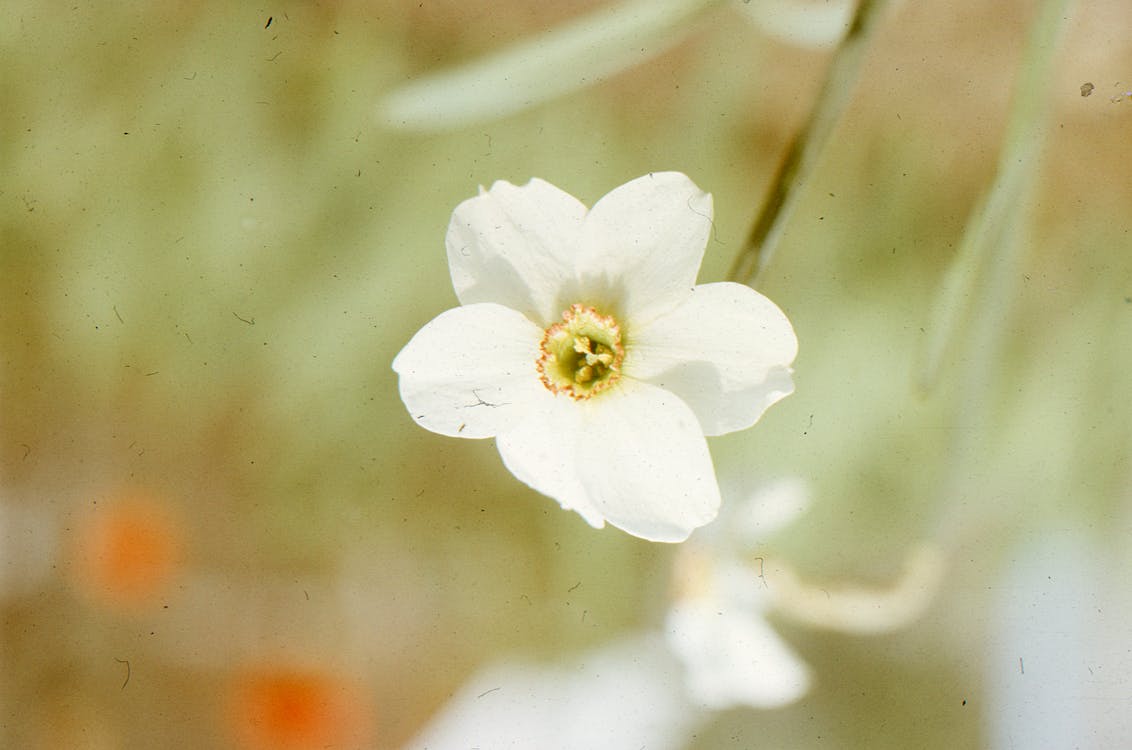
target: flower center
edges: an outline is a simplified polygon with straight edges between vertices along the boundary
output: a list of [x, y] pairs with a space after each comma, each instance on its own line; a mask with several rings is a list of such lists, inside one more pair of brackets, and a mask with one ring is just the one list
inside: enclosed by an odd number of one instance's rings
[[624, 353], [620, 327], [613, 317], [599, 314], [594, 308], [579, 304], [574, 304], [563, 313], [563, 321], [547, 327], [540, 345], [541, 353], [537, 365], [543, 384], [554, 393], [564, 393], [577, 400], [586, 399], [614, 384], [619, 379]]

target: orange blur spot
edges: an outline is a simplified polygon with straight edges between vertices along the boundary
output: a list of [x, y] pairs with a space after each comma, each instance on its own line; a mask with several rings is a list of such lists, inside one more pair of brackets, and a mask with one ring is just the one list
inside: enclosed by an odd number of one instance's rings
[[179, 569], [181, 560], [181, 534], [171, 511], [159, 502], [143, 496], [134, 496], [105, 505], [99, 505], [82, 520], [76, 532], [72, 570], [76, 581], [83, 592], [105, 604], [115, 607], [132, 608], [149, 604], [166, 592]]
[[360, 684], [325, 672], [289, 667], [270, 667], [247, 672], [236, 680], [229, 705], [229, 713], [239, 747], [248, 750], [294, 750], [331, 747], [353, 748], [367, 746], [371, 738], [372, 713]]

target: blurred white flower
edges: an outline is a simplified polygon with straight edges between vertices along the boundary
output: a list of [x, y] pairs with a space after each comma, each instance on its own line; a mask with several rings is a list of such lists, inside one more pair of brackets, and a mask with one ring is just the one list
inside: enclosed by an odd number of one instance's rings
[[465, 750], [469, 748], [563, 750], [583, 748], [610, 748], [674, 750], [685, 746], [704, 715], [688, 704], [680, 689], [680, 668], [658, 637], [646, 635], [632, 638], [581, 655], [572, 662], [555, 665], [506, 661], [487, 666], [471, 678], [404, 750]]
[[772, 603], [765, 575], [765, 559], [754, 556], [757, 543], [794, 518], [806, 505], [806, 489], [800, 481], [781, 480], [745, 497], [731, 509], [726, 522], [704, 530], [679, 550], [674, 577], [677, 595], [664, 624], [669, 646], [686, 666], [686, 687], [693, 702], [717, 711], [739, 706], [773, 708], [795, 701], [807, 691], [810, 681], [808, 669], [763, 618]]
[[[777, 605], [776, 584], [790, 570], [774, 559], [756, 556], [761, 545], [808, 507], [808, 489], [802, 481], [790, 478], [761, 484], [746, 475], [723, 477], [724, 493], [732, 501], [720, 522], [700, 531], [677, 551], [673, 602], [665, 619], [663, 635], [645, 632], [558, 663], [544, 664], [505, 660], [486, 667], [473, 676], [404, 750], [454, 750], [469, 748], [685, 747], [712, 718], [713, 712], [737, 708], [774, 709], [800, 699], [811, 686], [810, 670], [766, 622], [765, 614]], [[851, 616], [824, 623], [829, 627], [853, 626], [856, 599], [844, 600]]]
[[770, 536], [797, 517], [808, 505], [808, 489], [801, 480], [783, 479], [767, 484], [753, 484], [754, 479], [745, 476], [724, 478], [724, 496], [729, 498], [728, 512], [719, 522], [703, 530], [680, 549], [675, 562], [675, 597], [664, 624], [669, 645], [686, 665], [688, 690], [694, 704], [717, 710], [738, 706], [773, 708], [799, 699], [810, 686], [809, 670], [766, 622], [765, 614], [772, 610], [800, 624], [859, 635], [886, 633], [906, 626], [922, 615], [937, 593], [946, 565], [941, 552], [931, 544], [919, 544], [908, 553], [902, 573], [890, 587], [871, 587], [827, 581], [813, 583], [803, 580], [786, 561], [757, 552]]
[[402, 398], [416, 423], [439, 434], [470, 438], [495, 437], [504, 463], [517, 478], [583, 516], [595, 528], [608, 522], [636, 536], [655, 541], [680, 541], [716, 516], [720, 496], [705, 438], [751, 427], [768, 407], [793, 391], [790, 366], [798, 346], [790, 321], [773, 303], [748, 287], [734, 283], [694, 284], [712, 224], [712, 199], [680, 172], [648, 174], [612, 191], [588, 210], [575, 198], [539, 179], [520, 187], [502, 181], [456, 208], [446, 238], [451, 277], [462, 306], [445, 312], [423, 327], [394, 359]]
[[808, 490], [802, 481], [790, 478], [751, 487], [751, 479], [730, 477], [722, 493], [730, 500], [725, 516], [681, 547], [675, 560], [674, 599], [664, 625], [670, 647], [686, 665], [688, 694], [694, 704], [716, 711], [738, 706], [773, 708], [798, 700], [810, 687], [810, 671], [766, 622], [765, 614], [772, 610], [800, 624], [860, 635], [886, 633], [907, 626], [924, 612], [937, 592], [945, 566], [942, 554], [934, 545], [922, 544], [910, 550], [900, 577], [889, 587], [868, 587], [824, 581], [817, 584], [804, 581], [786, 561], [757, 552], [770, 536], [794, 519], [808, 506]]

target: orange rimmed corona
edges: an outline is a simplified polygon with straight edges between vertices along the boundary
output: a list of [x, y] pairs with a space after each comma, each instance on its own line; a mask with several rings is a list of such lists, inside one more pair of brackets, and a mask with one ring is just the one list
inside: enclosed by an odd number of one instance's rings
[[621, 376], [621, 369], [625, 354], [620, 326], [612, 316], [603, 315], [592, 307], [575, 303], [563, 313], [562, 320], [547, 328], [540, 344], [540, 355], [537, 365], [541, 381], [547, 389], [556, 394], [563, 393], [577, 400], [589, 398], [614, 385]]

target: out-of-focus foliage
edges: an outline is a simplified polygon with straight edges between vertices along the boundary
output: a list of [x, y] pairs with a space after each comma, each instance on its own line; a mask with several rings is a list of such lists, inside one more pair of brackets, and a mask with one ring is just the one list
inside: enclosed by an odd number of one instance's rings
[[[0, 705], [0, 746], [18, 747], [402, 746], [478, 667], [506, 653], [550, 661], [658, 624], [664, 617], [672, 549], [589, 526], [511, 479], [488, 442], [454, 441], [415, 428], [398, 397], [390, 360], [422, 323], [454, 304], [442, 242], [451, 209], [483, 184], [541, 176], [588, 202], [650, 170], [679, 169], [715, 195], [715, 227], [700, 281], [720, 280], [738, 251], [786, 144], [810, 107], [830, 54], [770, 41], [735, 8], [719, 7], [671, 51], [609, 80], [510, 117], [438, 135], [386, 131], [374, 118], [375, 101], [398, 85], [605, 6], [597, 2], [285, 2], [274, 7], [222, 2], [56, 4], [14, 0], [0, 8]], [[711, 441], [719, 471], [804, 478], [813, 492], [811, 509], [766, 547], [814, 580], [892, 581], [911, 547], [928, 538], [941, 545], [950, 565], [936, 603], [918, 624], [898, 634], [861, 638], [775, 622], [815, 676], [813, 692], [786, 710], [724, 713], [699, 734], [695, 747], [982, 747], [1001, 735], [994, 664], [1014, 668], [991, 633], [1011, 633], [1018, 621], [997, 611], [1014, 548], [1071, 529], [1099, 552], [1089, 571], [1127, 580], [1132, 434], [1132, 178], [1127, 168], [1132, 11], [1123, 1], [1077, 3], [1047, 82], [1048, 130], [994, 349], [970, 347], [961, 329], [930, 394], [916, 391], [916, 368], [937, 293], [972, 210], [990, 185], [1035, 1], [900, 4], [874, 38], [856, 94], [759, 287], [789, 314], [801, 343], [794, 393], [751, 431]], [[1089, 689], [1129, 692], [1127, 678], [1092, 684]], [[1017, 654], [1036, 679], [1042, 652]]]

